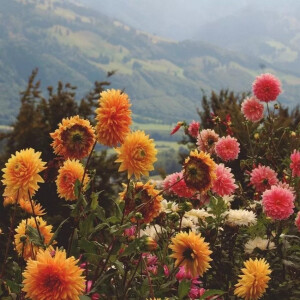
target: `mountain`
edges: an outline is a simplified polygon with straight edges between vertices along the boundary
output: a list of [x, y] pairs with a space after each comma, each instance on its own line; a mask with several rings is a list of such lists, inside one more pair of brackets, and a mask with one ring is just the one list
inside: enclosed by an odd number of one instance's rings
[[[145, 122], [152, 121], [170, 123], [184, 119], [188, 121], [197, 118], [196, 108], [201, 106], [200, 102], [203, 92], [209, 93], [213, 89], [227, 88], [239, 92], [250, 91], [252, 80], [263, 70], [259, 67], [267, 62], [264, 60], [230, 51], [202, 42], [169, 40], [140, 31], [75, 2], [52, 0], [0, 0], [0, 91], [1, 95], [0, 108], [0, 124], [8, 124], [13, 121], [18, 111], [19, 103], [18, 93], [26, 87], [27, 80], [33, 68], [38, 67], [43, 89], [50, 85], [56, 85], [58, 79], [78, 86], [78, 96], [81, 97], [91, 89], [95, 80], [105, 80], [107, 72], [117, 70], [116, 74], [110, 77], [111, 87], [123, 89], [128, 93], [133, 104], [132, 109], [136, 120]], [[275, 74], [282, 80], [285, 92], [280, 99], [282, 103], [292, 106], [296, 104], [300, 90], [300, 76], [284, 70], [274, 68], [269, 64], [266, 70]]]

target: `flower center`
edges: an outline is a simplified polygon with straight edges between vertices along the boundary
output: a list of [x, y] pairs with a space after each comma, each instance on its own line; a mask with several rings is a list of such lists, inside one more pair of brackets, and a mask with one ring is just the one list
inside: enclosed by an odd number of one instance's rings
[[44, 283], [44, 285], [49, 289], [53, 290], [57, 290], [59, 289], [61, 285], [61, 281], [58, 275], [56, 274], [48, 274], [48, 277], [47, 274]]
[[183, 257], [186, 259], [190, 260], [194, 260], [195, 256], [195, 255], [192, 249], [191, 248], [187, 248], [183, 253]]

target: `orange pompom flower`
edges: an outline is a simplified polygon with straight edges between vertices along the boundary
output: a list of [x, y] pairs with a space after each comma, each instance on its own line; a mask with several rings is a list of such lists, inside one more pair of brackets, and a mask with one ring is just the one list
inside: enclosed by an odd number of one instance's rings
[[238, 282], [235, 286], [234, 294], [246, 300], [256, 300], [260, 298], [266, 290], [270, 278], [268, 275], [272, 272], [269, 268], [269, 264], [267, 263], [265, 259], [258, 259], [252, 260], [251, 258], [245, 262], [244, 261], [245, 268], [242, 269], [243, 275], [239, 275], [240, 278]]
[[[40, 248], [40, 247], [30, 242], [29, 237], [27, 232], [28, 226], [35, 228], [37, 228], [34, 217], [30, 217], [32, 218], [22, 220], [16, 229], [16, 233], [14, 237], [15, 242], [16, 250], [21, 257], [22, 255], [25, 260], [31, 258], [35, 258], [36, 254]], [[44, 245], [47, 245], [50, 241], [53, 235], [52, 230], [52, 225], [48, 225], [41, 217], [36, 217], [37, 222], [39, 226], [39, 231], [43, 239]]]
[[97, 123], [96, 127], [97, 137], [97, 141], [102, 144], [107, 146], [114, 147], [123, 142], [126, 136], [130, 131], [130, 126], [132, 122], [131, 117], [130, 103], [128, 97], [128, 95], [120, 90], [110, 89], [112, 90], [103, 91], [100, 95], [99, 106], [96, 110], [96, 117]]
[[138, 221], [141, 223], [149, 223], [156, 217], [160, 214], [161, 206], [161, 202], [163, 199], [161, 195], [159, 195], [160, 191], [156, 190], [154, 185], [149, 182], [144, 184], [141, 182], [136, 182], [133, 187], [129, 187], [125, 186], [125, 190], [120, 193], [120, 198], [125, 201], [125, 213], [126, 215], [133, 211], [141, 205], [140, 209], [137, 210], [142, 214], [142, 219]]
[[216, 166], [215, 162], [211, 159], [209, 154], [202, 151], [198, 153], [198, 149], [190, 152], [190, 154], [185, 160], [183, 167], [183, 174], [185, 182], [188, 187], [198, 191], [204, 193], [211, 187], [213, 183], [216, 178]]
[[210, 268], [209, 262], [212, 260], [209, 255], [213, 252], [209, 248], [209, 244], [204, 241], [204, 238], [201, 237], [201, 234], [197, 234], [193, 232], [185, 233], [187, 232], [179, 232], [172, 240], [172, 244], [168, 246], [173, 250], [173, 253], [169, 256], [176, 259], [175, 264], [177, 266], [184, 266], [186, 273], [190, 272], [193, 277], [202, 276], [204, 272], [206, 272], [208, 268]]
[[[31, 203], [29, 200], [20, 199], [19, 204], [19, 205], [23, 210], [29, 214], [35, 215], [37, 216], [41, 216], [46, 214], [45, 210], [44, 209], [40, 204], [35, 202], [36, 201], [32, 201], [32, 206]], [[33, 209], [32, 211], [32, 207], [33, 205]], [[33, 212], [34, 209], [34, 214]]]
[[11, 197], [11, 202], [15, 203], [17, 199], [29, 199], [29, 194], [31, 198], [39, 188], [38, 183], [42, 183], [44, 182], [43, 178], [38, 174], [45, 169], [45, 164], [40, 158], [41, 152], [36, 152], [31, 148], [19, 151], [17, 151], [16, 154], [11, 156], [5, 166], [2, 170], [4, 174], [3, 175], [2, 183], [6, 186], [3, 195], [5, 197]]
[[52, 133], [49, 134], [54, 140], [51, 145], [53, 148], [56, 155], [63, 156], [66, 160], [67, 158], [74, 159], [81, 159], [89, 155], [89, 154], [92, 149], [96, 139], [95, 133], [93, 128], [88, 120], [82, 119], [77, 115], [72, 117], [63, 119], [58, 128]]
[[148, 176], [150, 171], [154, 169], [153, 164], [157, 160], [156, 156], [157, 152], [153, 139], [149, 139], [149, 135], [145, 135], [143, 131], [138, 130], [127, 135], [121, 147], [115, 149], [118, 154], [118, 158], [115, 162], [120, 162], [119, 172], [127, 170], [128, 172], [128, 179], [134, 174], [137, 179], [142, 175]]
[[66, 256], [66, 252], [61, 250], [56, 249], [54, 256], [48, 251], [39, 251], [35, 260], [28, 260], [26, 268], [23, 274], [24, 278], [23, 283], [23, 290], [26, 294], [26, 298], [33, 300], [79, 300], [79, 296], [83, 294], [85, 287], [85, 279], [82, 274], [84, 270], [77, 266], [78, 261], [73, 256], [68, 258]]
[[[57, 192], [59, 196], [59, 197], [64, 198], [69, 201], [76, 200], [76, 196], [74, 190], [76, 181], [79, 180], [81, 183], [84, 173], [84, 168], [82, 164], [77, 160], [72, 160], [68, 159], [68, 160], [64, 162], [63, 166], [59, 169], [57, 179], [56, 178]], [[89, 181], [89, 177], [86, 173], [84, 180], [82, 189], [83, 191], [86, 189], [88, 181]]]

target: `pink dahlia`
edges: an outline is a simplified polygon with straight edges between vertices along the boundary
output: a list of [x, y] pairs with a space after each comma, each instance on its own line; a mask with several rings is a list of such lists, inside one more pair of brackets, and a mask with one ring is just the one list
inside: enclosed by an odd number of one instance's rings
[[236, 183], [235, 185], [235, 180], [232, 173], [230, 171], [232, 170], [229, 168], [224, 166], [224, 164], [219, 164], [218, 166], [217, 164], [216, 174], [217, 178], [213, 183], [212, 191], [221, 196], [230, 195], [232, 194], [237, 187]]
[[188, 128], [188, 131], [189, 135], [195, 138], [197, 138], [199, 131], [200, 127], [200, 123], [193, 120], [190, 124]]
[[277, 173], [269, 167], [259, 165], [257, 168], [253, 169], [250, 175], [250, 182], [255, 188], [257, 192], [263, 192], [268, 189], [273, 185], [274, 185], [278, 184]]
[[200, 132], [197, 137], [197, 142], [198, 148], [200, 151], [209, 152], [207, 153], [213, 154], [215, 151], [215, 144], [219, 139], [219, 135], [213, 130], [209, 129], [205, 129]]
[[293, 177], [300, 176], [300, 152], [295, 150], [294, 150], [290, 157], [291, 161], [290, 167], [292, 170], [292, 175]]
[[194, 191], [187, 187], [185, 182], [183, 178], [183, 173], [181, 172], [177, 172], [166, 176], [166, 177], [163, 182], [163, 189], [167, 191], [165, 193], [174, 194], [180, 197], [191, 198], [195, 193]]
[[266, 190], [262, 195], [262, 204], [265, 214], [269, 217], [276, 220], [280, 220], [287, 219], [293, 212], [295, 196], [290, 190], [277, 186], [272, 186], [271, 189]]
[[253, 122], [257, 122], [261, 120], [263, 118], [264, 110], [264, 106], [257, 98], [253, 96], [254, 97], [249, 97], [245, 99], [242, 103], [241, 108], [241, 110], [243, 114], [246, 119]]
[[297, 226], [299, 232], [300, 230], [300, 210], [297, 214], [295, 221], [295, 225]]
[[217, 143], [215, 145], [215, 151], [218, 156], [223, 160], [226, 161], [233, 160], [237, 158], [240, 151], [240, 147], [238, 142], [236, 138], [230, 136], [226, 136], [219, 139]]
[[281, 88], [281, 84], [279, 80], [274, 75], [267, 73], [263, 74], [260, 74], [262, 75], [256, 77], [255, 81], [253, 83], [252, 87], [254, 95], [261, 101], [266, 102], [274, 101], [282, 91]]

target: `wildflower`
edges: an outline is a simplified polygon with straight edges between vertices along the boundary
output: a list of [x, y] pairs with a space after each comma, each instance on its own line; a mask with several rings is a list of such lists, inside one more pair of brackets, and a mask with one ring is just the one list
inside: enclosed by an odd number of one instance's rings
[[291, 160], [290, 167], [292, 170], [292, 175], [293, 177], [300, 176], [300, 151], [296, 151], [294, 148], [294, 150], [290, 157]]
[[96, 110], [96, 118], [97, 122], [96, 129], [97, 138], [98, 142], [102, 144], [107, 146], [111, 146], [116, 147], [119, 143], [123, 143], [126, 136], [130, 131], [130, 126], [132, 122], [131, 117], [130, 103], [128, 97], [128, 95], [120, 90], [111, 89], [100, 93], [99, 106]]
[[295, 225], [297, 226], [299, 232], [300, 230], [300, 210], [297, 214], [295, 221]]
[[197, 219], [192, 221], [197, 225], [198, 225], [198, 220], [201, 219], [203, 221], [205, 221], [206, 218], [212, 216], [212, 215], [208, 213], [205, 209], [201, 208], [203, 209], [192, 209], [184, 214], [184, 217], [188, 217], [190, 218]]
[[257, 122], [261, 120], [263, 118], [264, 112], [264, 105], [255, 97], [248, 97], [243, 101], [241, 106], [241, 110], [243, 114], [246, 119], [253, 122]]
[[121, 147], [115, 149], [118, 155], [116, 162], [120, 162], [119, 172], [127, 170], [128, 172], [128, 179], [134, 174], [138, 180], [142, 175], [148, 176], [150, 171], [154, 169], [153, 164], [157, 159], [156, 157], [157, 151], [153, 142], [153, 139], [149, 139], [149, 135], [145, 135], [143, 131], [138, 130], [127, 135]]
[[250, 184], [254, 185], [255, 188], [257, 192], [264, 192], [265, 190], [278, 183], [277, 174], [274, 170], [267, 166], [263, 166], [259, 165], [258, 167], [253, 169], [250, 175]]
[[75, 300], [79, 300], [79, 295], [82, 295], [85, 289], [85, 279], [82, 274], [84, 270], [75, 264], [79, 261], [72, 257], [66, 258], [66, 252], [57, 249], [52, 257], [49, 251], [39, 251], [35, 260], [30, 259], [27, 263], [26, 269], [23, 273], [24, 278], [23, 283], [23, 290], [26, 294], [26, 298], [29, 298], [33, 300], [44, 300], [48, 299], [57, 300], [66, 300], [70, 299]]
[[179, 208], [177, 203], [176, 202], [168, 201], [165, 199], [164, 198], [161, 202], [161, 212], [163, 212], [167, 214], [170, 213], [179, 211]]
[[159, 235], [164, 232], [164, 230], [160, 225], [156, 224], [154, 225], [148, 225], [142, 230], [140, 230], [140, 236], [148, 236], [152, 238], [153, 240], [158, 241], [159, 239]]
[[231, 171], [231, 169], [224, 166], [224, 164], [219, 164], [218, 166], [217, 164], [216, 175], [217, 179], [213, 182], [212, 191], [216, 193], [221, 196], [230, 195], [232, 194], [237, 187], [233, 175], [230, 171]]
[[281, 84], [279, 80], [273, 75], [268, 73], [266, 73], [256, 77], [256, 78], [252, 85], [253, 92], [256, 97], [261, 101], [266, 102], [274, 101], [282, 91], [281, 88]]
[[230, 226], [248, 226], [256, 224], [257, 220], [256, 215], [254, 212], [246, 210], [240, 209], [237, 210], [231, 209], [230, 210], [224, 213], [223, 215], [225, 218], [225, 223]]
[[197, 138], [198, 133], [199, 135], [200, 123], [193, 120], [189, 125], [188, 130], [189, 135], [195, 138]]
[[248, 240], [248, 241], [245, 245], [245, 253], [251, 254], [255, 249], [256, 248], [257, 248], [263, 251], [267, 250], [271, 250], [275, 249], [275, 244], [269, 240], [268, 239], [264, 239], [260, 237], [255, 237], [254, 239]]
[[219, 139], [219, 135], [213, 130], [209, 129], [205, 129], [201, 131], [200, 132], [197, 137], [197, 141], [198, 149], [201, 151], [207, 152], [211, 154], [213, 154], [215, 151], [215, 144]]
[[[59, 197], [64, 198], [69, 201], [74, 200], [76, 200], [76, 196], [74, 190], [76, 181], [79, 180], [81, 183], [84, 173], [84, 168], [82, 164], [77, 160], [72, 160], [68, 159], [68, 160], [64, 162], [63, 166], [59, 169], [59, 173], [56, 180], [57, 190]], [[84, 179], [82, 190], [84, 191], [86, 189], [89, 178], [87, 174]]]
[[170, 135], [172, 135], [176, 133], [181, 127], [185, 125], [185, 122], [178, 122], [171, 132]]
[[293, 212], [295, 196], [291, 190], [289, 189], [278, 186], [272, 186], [271, 188], [265, 191], [262, 195], [262, 204], [265, 214], [269, 217], [276, 220], [280, 220], [287, 219]]
[[169, 256], [176, 259], [175, 264], [177, 266], [181, 265], [185, 267], [185, 272], [190, 272], [193, 277], [200, 276], [210, 268], [209, 262], [212, 260], [209, 255], [213, 252], [209, 249], [209, 245], [204, 240], [201, 236], [201, 234], [196, 234], [193, 232], [185, 233], [187, 232], [179, 232], [172, 240], [172, 244], [168, 246], [174, 252]]
[[219, 139], [217, 143], [215, 145], [215, 151], [216, 153], [222, 160], [227, 161], [237, 159], [238, 155], [240, 151], [240, 147], [238, 142], [237, 142], [236, 138], [230, 136], [226, 136]]
[[[16, 250], [21, 257], [22, 255], [25, 260], [30, 258], [34, 258], [40, 247], [32, 243], [30, 240], [27, 232], [28, 226], [37, 229], [34, 217], [30, 217], [32, 218], [26, 219], [21, 221], [16, 229], [16, 233], [14, 237], [15, 242]], [[52, 225], [47, 225], [46, 221], [45, 221], [40, 217], [36, 217], [36, 218], [41, 236], [42, 236], [44, 245], [47, 245], [50, 241], [53, 235], [52, 230]]]
[[198, 191], [201, 193], [205, 192], [212, 186], [213, 182], [216, 178], [215, 169], [216, 171], [216, 166], [215, 162], [211, 159], [209, 154], [205, 153], [202, 150], [199, 154], [198, 150], [190, 151], [190, 154], [185, 160], [183, 167], [183, 174], [187, 187]]
[[163, 187], [167, 194], [174, 194], [180, 197], [188, 198], [192, 198], [195, 193], [194, 189], [189, 189], [186, 184], [183, 178], [183, 172], [176, 172], [167, 176], [166, 177], [163, 182]]
[[64, 118], [57, 129], [49, 135], [52, 137], [53, 141], [51, 145], [53, 148], [56, 155], [63, 156], [66, 160], [67, 158], [74, 159], [81, 159], [89, 155], [93, 147], [95, 140], [95, 133], [93, 128], [88, 120], [82, 119], [78, 115], [68, 118]]
[[247, 300], [256, 300], [260, 298], [265, 292], [269, 282], [270, 278], [268, 275], [271, 273], [269, 266], [265, 259], [258, 259], [252, 260], [251, 258], [244, 263], [245, 267], [242, 270], [243, 275], [239, 275], [240, 278], [238, 282], [235, 286], [234, 294]]
[[43, 183], [44, 181], [38, 173], [45, 169], [45, 164], [40, 158], [41, 152], [36, 152], [31, 148], [19, 151], [17, 151], [16, 154], [11, 156], [3, 169], [3, 177], [2, 182], [5, 187], [3, 195], [5, 197], [10, 197], [12, 202], [15, 203], [19, 199], [29, 199], [29, 195], [31, 198], [39, 188], [38, 183]]
[[[32, 207], [31, 204], [29, 200], [20, 199], [19, 204], [22, 209], [28, 213], [33, 215], [33, 214], [37, 216], [45, 215], [46, 213], [44, 209], [40, 204], [35, 202], [36, 201], [32, 201], [33, 209], [32, 211]], [[33, 211], [34, 209], [34, 213]]]
[[136, 182], [133, 188], [129, 187], [129, 190], [126, 185], [124, 191], [120, 194], [120, 198], [125, 201], [125, 214], [127, 215], [136, 209], [141, 213], [141, 220], [138, 222], [145, 223], [149, 223], [156, 217], [160, 214], [162, 197], [159, 193], [160, 192], [154, 188], [156, 187], [148, 182], [144, 184], [141, 182]]

